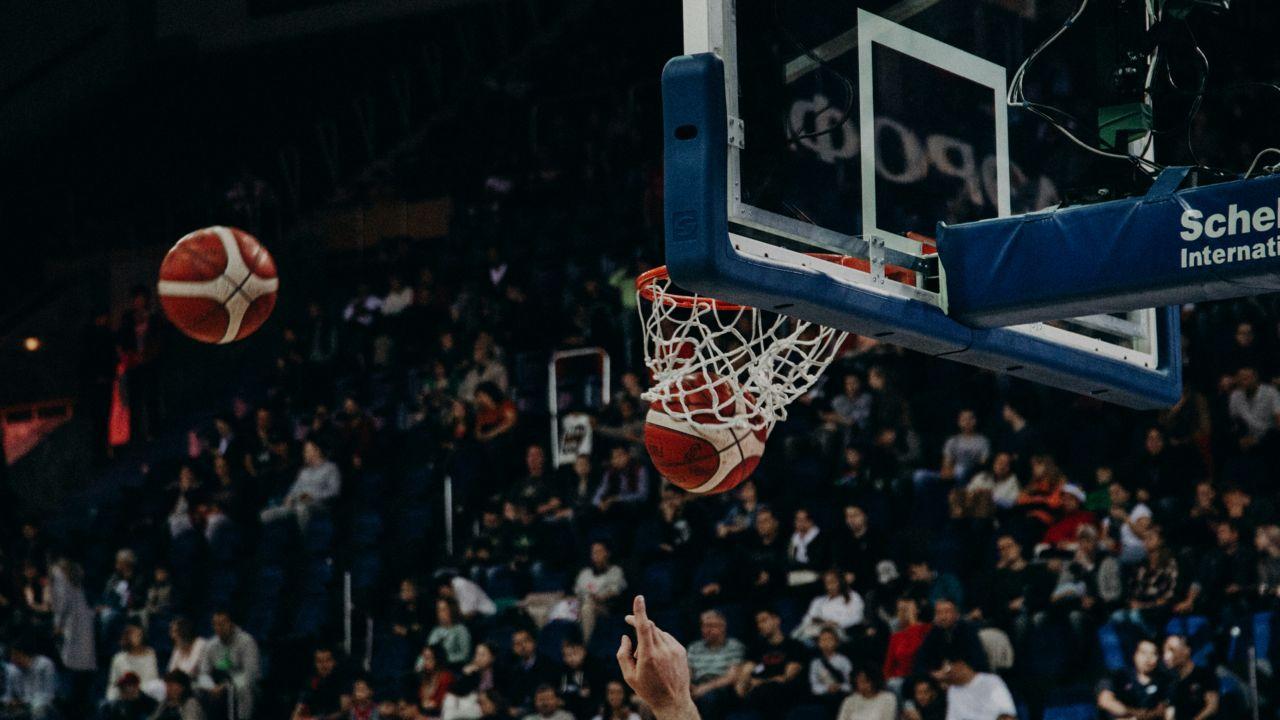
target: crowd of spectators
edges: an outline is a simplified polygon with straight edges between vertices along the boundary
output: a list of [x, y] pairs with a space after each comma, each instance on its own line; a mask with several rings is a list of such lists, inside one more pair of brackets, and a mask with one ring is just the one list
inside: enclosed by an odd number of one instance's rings
[[[78, 534], [49, 532], [50, 518], [26, 518], [0, 552], [1, 719], [177, 718], [633, 720], [647, 713], [621, 680], [614, 657], [632, 595], [643, 592], [655, 620], [687, 645], [694, 698], [703, 718], [918, 720], [1041, 716], [1047, 709], [1086, 705], [1106, 718], [1243, 718], [1250, 674], [1258, 671], [1265, 712], [1273, 707], [1270, 631], [1280, 592], [1280, 528], [1275, 481], [1280, 462], [1279, 313], [1271, 297], [1184, 309], [1186, 393], [1169, 411], [1136, 413], [856, 338], [772, 434], [759, 471], [730, 494], [706, 497], [677, 491], [654, 471], [642, 447], [644, 384], [633, 282], [656, 248], [660, 178], [655, 149], [640, 123], [580, 98], [554, 108], [545, 135], [521, 157], [497, 143], [475, 162], [491, 171], [456, 193], [454, 229], [445, 241], [390, 240], [362, 262], [360, 282], [339, 282], [282, 323], [278, 351], [256, 387], [195, 421], [180, 453], [150, 442], [178, 420], [162, 418], [153, 371], [162, 359], [159, 321], [142, 293], [122, 319], [121, 349], [147, 352], [130, 477]], [[557, 466], [547, 445], [546, 358], [553, 349], [602, 346], [612, 357], [617, 393], [596, 403], [563, 402], [592, 416], [594, 449]], [[334, 259], [344, 279], [352, 258]]]

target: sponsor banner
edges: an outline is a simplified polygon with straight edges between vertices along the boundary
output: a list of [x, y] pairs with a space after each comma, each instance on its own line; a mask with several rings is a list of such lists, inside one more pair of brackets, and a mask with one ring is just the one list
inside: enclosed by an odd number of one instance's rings
[[1247, 296], [1280, 290], [1280, 176], [1268, 176], [1176, 191], [1187, 170], [1173, 167], [1162, 174], [1147, 196], [939, 228], [939, 253], [946, 272], [951, 315], [975, 327], [991, 327]]

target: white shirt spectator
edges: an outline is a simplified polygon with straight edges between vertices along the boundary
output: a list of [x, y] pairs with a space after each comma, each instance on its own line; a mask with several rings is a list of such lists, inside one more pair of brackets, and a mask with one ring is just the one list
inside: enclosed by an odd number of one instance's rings
[[341, 489], [341, 481], [339, 469], [332, 461], [326, 461], [317, 466], [303, 466], [291, 488], [286, 499], [286, 506], [296, 501], [303, 495], [308, 495], [312, 502], [322, 502], [337, 496]]
[[1250, 437], [1259, 438], [1271, 430], [1276, 428], [1277, 416], [1280, 412], [1280, 391], [1270, 384], [1264, 383], [1259, 385], [1251, 399], [1242, 387], [1233, 391], [1229, 399], [1229, 414], [1232, 419], [1244, 425]]
[[193, 678], [197, 677], [206, 648], [207, 641], [203, 638], [197, 637], [193, 641], [190, 647], [184, 652], [176, 646], [170, 656], [167, 671], [181, 670], [189, 676]]
[[816, 638], [823, 627], [834, 626], [843, 638], [845, 630], [863, 622], [865, 606], [864, 601], [857, 592], [849, 590], [847, 596], [838, 595], [833, 598], [823, 594], [812, 601], [804, 617], [793, 633], [793, 637], [804, 640], [810, 640]]
[[55, 665], [49, 658], [42, 656], [33, 656], [29, 668], [24, 670], [15, 663], [11, 662], [4, 665], [5, 680], [0, 702], [25, 704], [38, 712], [48, 710], [55, 698], [57, 687], [57, 671]]
[[106, 699], [111, 702], [120, 698], [120, 692], [116, 682], [127, 673], [133, 673], [139, 678], [142, 691], [153, 698], [162, 699], [164, 695], [164, 685], [159, 676], [157, 659], [153, 650], [147, 647], [145, 652], [137, 654], [122, 651], [115, 653], [110, 666]]
[[887, 691], [882, 691], [868, 699], [857, 692], [846, 698], [841, 705], [837, 720], [894, 720], [897, 716], [897, 701], [894, 695]]
[[391, 316], [396, 315], [402, 312], [412, 304], [414, 295], [413, 289], [408, 287], [402, 287], [399, 291], [393, 290], [388, 292], [387, 296], [383, 299], [381, 310], [382, 314], [386, 316]]
[[991, 445], [989, 439], [981, 434], [974, 433], [953, 435], [946, 440], [943, 447], [943, 454], [951, 463], [958, 473], [964, 473], [982, 465], [990, 457]]
[[486, 616], [493, 616], [497, 611], [496, 605], [480, 586], [467, 578], [456, 576], [450, 582], [462, 617], [470, 618], [477, 615]]
[[1013, 699], [1003, 680], [994, 674], [977, 672], [967, 685], [950, 685], [947, 690], [947, 720], [995, 720], [1004, 715], [1017, 718], [1017, 711]]
[[975, 475], [967, 487], [968, 492], [981, 491], [989, 491], [996, 506], [1002, 509], [1013, 508], [1022, 490], [1016, 474], [1011, 474], [998, 481], [990, 471], [984, 471]]
[[823, 662], [824, 658], [820, 655], [810, 661], [809, 670], [809, 682], [812, 693], [816, 696], [830, 695], [830, 686], [834, 685], [838, 686], [841, 693], [847, 693], [852, 692], [852, 682], [851, 678], [853, 670], [852, 662], [844, 655], [837, 653]]
[[[1143, 518], [1149, 518], [1153, 515], [1149, 507], [1142, 503], [1138, 503], [1134, 506], [1129, 515], [1128, 520], [1120, 529], [1120, 549], [1119, 558], [1121, 562], [1127, 565], [1142, 562], [1146, 557], [1146, 549], [1142, 538], [1132, 529], [1133, 525]], [[1107, 518], [1108, 523], [1112, 520]]]

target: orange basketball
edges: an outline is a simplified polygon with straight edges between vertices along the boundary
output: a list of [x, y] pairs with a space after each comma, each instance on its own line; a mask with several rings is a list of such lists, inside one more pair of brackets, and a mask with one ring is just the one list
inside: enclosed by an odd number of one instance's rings
[[[667, 402], [666, 408], [660, 400], [652, 403], [646, 418], [644, 434], [645, 445], [655, 466], [661, 474], [677, 486], [694, 493], [719, 493], [733, 489], [754, 472], [764, 451], [767, 431], [723, 425], [718, 418], [749, 414], [755, 410], [750, 397], [736, 397], [727, 383], [698, 373], [686, 376], [682, 383], [686, 388], [697, 388]], [[671, 415], [667, 409], [692, 412], [691, 417], [696, 423]]]
[[168, 319], [186, 335], [205, 343], [227, 343], [244, 338], [256, 331], [269, 317], [275, 305], [278, 286], [277, 272], [271, 255], [254, 237], [236, 228], [216, 226], [195, 231], [181, 238], [168, 252], [161, 265], [158, 292], [160, 303]]

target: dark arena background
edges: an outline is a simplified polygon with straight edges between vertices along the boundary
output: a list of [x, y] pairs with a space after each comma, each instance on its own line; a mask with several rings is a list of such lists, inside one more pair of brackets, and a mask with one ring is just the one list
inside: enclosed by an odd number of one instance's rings
[[[651, 618], [687, 647], [695, 700], [703, 720], [970, 720], [944, 668], [958, 662], [1009, 688], [1021, 719], [1277, 717], [1274, 622], [1280, 601], [1280, 311], [1275, 294], [1181, 307], [1185, 393], [1171, 410], [1141, 413], [857, 337], [771, 433], [758, 470], [732, 493], [696, 496], [665, 483], [644, 449], [646, 371], [634, 279], [663, 261], [662, 65], [683, 50], [678, 0], [45, 0], [0, 6], [0, 646], [0, 720], [645, 719], [654, 715], [623, 681], [616, 656], [634, 594], [644, 594]], [[1156, 106], [1157, 158], [1239, 172], [1273, 143], [1280, 109], [1280, 6], [1269, 0], [1201, 1], [1231, 8], [1195, 18], [1194, 45], [1208, 60], [1197, 92], [1197, 60], [1170, 65], [1171, 95]], [[275, 312], [256, 334], [226, 346], [194, 342], [161, 312], [157, 278], [166, 251], [191, 230], [215, 225], [241, 227], [271, 251], [280, 280]], [[974, 0], [984, 14], [1019, 13], [1037, 37], [1049, 37], [1076, 8], [1076, 0]], [[1047, 52], [1034, 70], [1035, 94], [1067, 106], [1094, 69]], [[1098, 163], [1047, 130], [1039, 159], [1096, 184]], [[1071, 187], [1039, 187], [1041, 204], [1073, 199]], [[946, 108], [920, 108], [934, 124]]]

